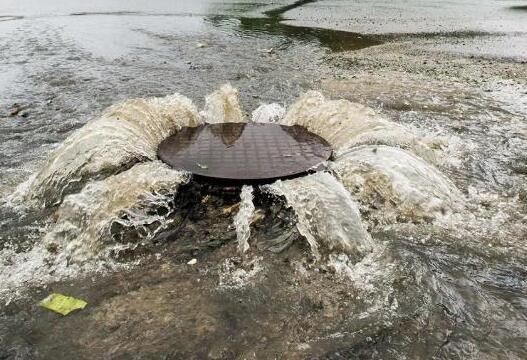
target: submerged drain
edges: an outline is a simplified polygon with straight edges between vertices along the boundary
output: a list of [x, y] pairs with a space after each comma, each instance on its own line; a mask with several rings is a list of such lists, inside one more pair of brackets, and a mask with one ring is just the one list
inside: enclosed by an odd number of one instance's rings
[[293, 176], [303, 173], [320, 165], [330, 157], [331, 149], [328, 143], [320, 137], [299, 126], [285, 126], [274, 124], [236, 123], [224, 123], [222, 124], [209, 124], [196, 127], [186, 127], [162, 142], [159, 147], [158, 154], [161, 160], [175, 168], [189, 171], [198, 176], [223, 180], [248, 181], [261, 181]]

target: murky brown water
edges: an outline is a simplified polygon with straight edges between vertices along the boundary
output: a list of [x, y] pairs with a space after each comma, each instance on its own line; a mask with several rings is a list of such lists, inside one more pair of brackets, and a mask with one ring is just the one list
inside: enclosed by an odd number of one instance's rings
[[[188, 2], [38, 2], [5, 1], [0, 12], [0, 264], [0, 359], [87, 358], [185, 359], [358, 358], [524, 359], [527, 355], [526, 216], [527, 84], [524, 14], [522, 2], [406, 2], [402, 3], [310, 1], [272, 3], [210, 1]], [[262, 188], [256, 186], [240, 205], [240, 188], [221, 188], [194, 181], [155, 162], [158, 142], [174, 127], [211, 118], [244, 119], [262, 103], [277, 103], [288, 108], [284, 123], [299, 124], [324, 137], [339, 154], [329, 174], [320, 173]], [[37, 303], [53, 291], [86, 299], [88, 307], [64, 318], [39, 307]], [[191, 99], [141, 100], [118, 106], [80, 133], [69, 147], [61, 142], [108, 106], [126, 99], [164, 96], [176, 92]], [[37, 181], [27, 183], [31, 202], [48, 205], [42, 210], [22, 209], [15, 199], [27, 191], [18, 186], [35, 173]], [[204, 97], [228, 81], [239, 91], [241, 107], [233, 90]], [[247, 234], [248, 251], [240, 254], [239, 240]], [[327, 97], [313, 92], [292, 105], [302, 93], [316, 88]], [[114, 118], [116, 113], [127, 121], [126, 131]], [[17, 116], [7, 116], [16, 102], [20, 108]], [[372, 107], [376, 113], [363, 106], [328, 98], [349, 100]], [[55, 163], [45, 160], [58, 147]]]

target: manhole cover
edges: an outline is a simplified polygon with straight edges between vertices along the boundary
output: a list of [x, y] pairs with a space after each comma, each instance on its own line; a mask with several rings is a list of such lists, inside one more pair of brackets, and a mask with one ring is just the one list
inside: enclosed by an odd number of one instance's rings
[[162, 142], [159, 147], [158, 154], [161, 160], [175, 168], [189, 171], [200, 176], [225, 180], [236, 180], [255, 181], [268, 180], [296, 175], [318, 166], [330, 157], [331, 149], [328, 143], [320, 137], [299, 126], [285, 126], [274, 124], [240, 123], [224, 123], [222, 124], [209, 124], [196, 127], [187, 127]]

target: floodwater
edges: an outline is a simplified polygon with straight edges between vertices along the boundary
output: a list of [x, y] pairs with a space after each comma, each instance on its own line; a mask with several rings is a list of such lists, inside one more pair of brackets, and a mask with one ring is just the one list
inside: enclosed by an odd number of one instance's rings
[[[272, 1], [69, 1], [3, 0], [0, 11], [0, 359], [86, 358], [151, 359], [354, 359], [525, 359], [527, 355], [527, 25], [524, 1]], [[157, 160], [158, 143], [183, 126], [249, 121], [299, 125], [327, 140], [335, 152], [325, 171], [260, 186], [224, 187], [204, 183]], [[87, 300], [87, 308], [63, 317], [39, 307], [38, 302], [55, 291]]]

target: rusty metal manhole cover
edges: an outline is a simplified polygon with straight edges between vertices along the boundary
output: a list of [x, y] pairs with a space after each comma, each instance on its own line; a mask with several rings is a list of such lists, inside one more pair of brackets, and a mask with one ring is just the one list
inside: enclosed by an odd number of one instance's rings
[[209, 124], [196, 127], [186, 127], [162, 142], [158, 149], [158, 155], [160, 159], [174, 168], [187, 170], [196, 175], [224, 180], [251, 181], [260, 181], [293, 176], [303, 173], [320, 165], [331, 156], [331, 149], [328, 143], [320, 137], [299, 126], [284, 126], [276, 124], [241, 123], [223, 123], [221, 124]]

